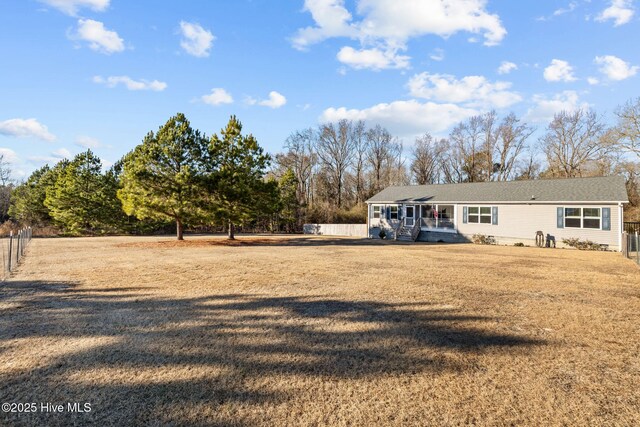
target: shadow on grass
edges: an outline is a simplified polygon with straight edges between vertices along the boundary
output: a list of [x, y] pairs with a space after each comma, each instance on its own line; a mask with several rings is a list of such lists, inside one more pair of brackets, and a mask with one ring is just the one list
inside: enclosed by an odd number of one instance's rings
[[[427, 304], [394, 304], [375, 301], [353, 301], [315, 297], [274, 297], [234, 294], [178, 299], [155, 298], [144, 289], [126, 287], [93, 289], [66, 282], [28, 282], [11, 281], [0, 284], [0, 360], [29, 357], [29, 347], [16, 350], [25, 339], [47, 340], [53, 347], [58, 340], [63, 347], [73, 340], [85, 340], [86, 345], [68, 346], [54, 356], [34, 360], [31, 369], [12, 370], [7, 367], [0, 370], [0, 394], [14, 402], [92, 402], [92, 413], [75, 415], [27, 414], [2, 414], [0, 419], [9, 424], [66, 424], [71, 421], [121, 425], [145, 423], [168, 424], [185, 424], [184, 408], [210, 408], [207, 425], [244, 424], [242, 419], [225, 417], [222, 410], [230, 404], [253, 405], [283, 403], [296, 387], [282, 387], [282, 380], [345, 379], [374, 378], [389, 375], [407, 375], [425, 372], [463, 371], [469, 367], [446, 355], [451, 352], [479, 352], [498, 347], [510, 352], [519, 352], [543, 342], [514, 335], [492, 332], [481, 324], [496, 319], [466, 315]], [[279, 378], [280, 387], [258, 386], [273, 378]]]
[[[166, 240], [138, 241], [114, 244], [116, 247], [129, 248], [171, 248], [216, 247], [338, 247], [369, 246], [396, 245], [423, 245], [448, 244], [444, 242], [424, 241], [408, 241], [388, 239], [383, 240], [377, 239], [322, 236], [271, 237], [259, 236], [241, 236], [232, 241], [223, 237], [211, 238], [187, 239], [180, 241], [170, 238]], [[462, 240], [456, 243], [464, 243]]]

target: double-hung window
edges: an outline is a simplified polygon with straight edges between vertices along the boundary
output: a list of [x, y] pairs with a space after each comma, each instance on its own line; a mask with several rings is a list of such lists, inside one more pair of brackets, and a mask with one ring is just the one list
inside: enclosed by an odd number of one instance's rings
[[564, 226], [568, 228], [578, 228], [601, 229], [601, 208], [589, 208], [571, 207], [569, 208], [564, 208]]
[[381, 216], [381, 206], [379, 205], [373, 205], [373, 210], [372, 214], [374, 219], [379, 219]]
[[491, 224], [492, 222], [492, 215], [490, 206], [479, 207], [468, 207], [468, 212], [467, 219], [468, 223], [472, 223]]
[[393, 205], [389, 207], [390, 211], [389, 214], [389, 218], [392, 220], [397, 220], [398, 218], [398, 206], [394, 205]]

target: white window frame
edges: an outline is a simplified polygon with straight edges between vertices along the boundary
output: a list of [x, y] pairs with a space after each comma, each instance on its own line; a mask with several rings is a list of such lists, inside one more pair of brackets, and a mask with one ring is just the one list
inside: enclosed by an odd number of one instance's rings
[[[598, 207], [586, 207], [582, 209], [582, 225], [584, 229], [602, 230], [602, 209]], [[584, 223], [586, 219], [597, 219], [598, 221], [598, 227], [586, 227], [585, 228]], [[586, 216], [585, 211], [585, 209], [597, 209], [598, 211], [598, 216]]]
[[[390, 205], [389, 208], [390, 209], [389, 214], [389, 219], [392, 220], [398, 220], [399, 218], [399, 206], [395, 205]], [[394, 211], [395, 208], [395, 213]], [[395, 214], [395, 219], [394, 217]]]
[[[467, 206], [467, 223], [472, 224], [493, 225], [492, 214], [492, 206]], [[477, 216], [479, 221], [471, 221], [469, 216]], [[476, 209], [478, 210], [477, 214], [472, 214], [470, 209]], [[488, 217], [489, 221], [487, 222], [482, 222], [482, 217]], [[482, 213], [482, 208], [488, 209], [490, 211], [487, 213]]]
[[[591, 230], [602, 230], [602, 207], [576, 206], [567, 206], [563, 208], [563, 214], [564, 228], [584, 229]], [[596, 219], [600, 222], [598, 227], [585, 227], [584, 224], [585, 219], [590, 220]], [[568, 226], [566, 222], [567, 218], [572, 219], [580, 219], [580, 227], [572, 226]], [[585, 209], [598, 209], [598, 216], [585, 216]], [[579, 209], [579, 216], [574, 215], [568, 216], [566, 209]]]
[[[372, 208], [372, 218], [375, 219], [380, 219], [381, 217], [381, 211], [382, 213], [381, 205], [373, 205]], [[377, 209], [377, 213], [376, 211]]]

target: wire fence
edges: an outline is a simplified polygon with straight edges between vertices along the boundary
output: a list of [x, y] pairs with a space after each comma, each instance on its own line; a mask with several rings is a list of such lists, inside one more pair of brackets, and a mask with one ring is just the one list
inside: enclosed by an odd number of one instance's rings
[[624, 256], [635, 261], [640, 266], [640, 233], [636, 232], [632, 234], [630, 233], [624, 232], [622, 242], [622, 252]]
[[19, 230], [15, 235], [12, 231], [9, 236], [1, 239], [2, 265], [3, 265], [2, 280], [5, 280], [18, 265], [21, 259], [25, 254], [27, 247], [31, 241], [32, 237], [32, 229], [30, 227]]

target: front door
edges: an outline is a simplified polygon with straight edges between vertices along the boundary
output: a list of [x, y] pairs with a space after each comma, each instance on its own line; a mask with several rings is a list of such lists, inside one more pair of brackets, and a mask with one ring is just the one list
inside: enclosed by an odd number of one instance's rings
[[408, 226], [413, 227], [415, 219], [415, 207], [412, 205], [410, 205], [405, 207], [405, 225]]

